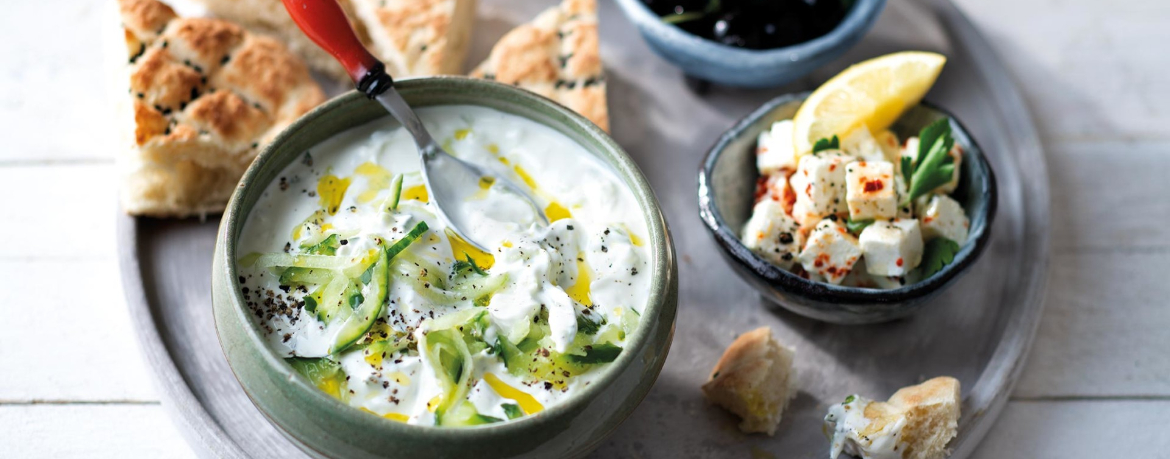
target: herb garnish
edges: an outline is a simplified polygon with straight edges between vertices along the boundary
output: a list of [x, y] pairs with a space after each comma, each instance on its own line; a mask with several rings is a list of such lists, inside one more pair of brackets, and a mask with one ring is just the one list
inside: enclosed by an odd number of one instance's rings
[[926, 242], [923, 253], [922, 264], [916, 269], [920, 270], [921, 278], [925, 279], [935, 274], [943, 269], [943, 267], [953, 262], [955, 255], [960, 249], [959, 244], [949, 239], [941, 237], [937, 237]]
[[850, 395], [848, 396], [847, 396], [843, 404], [847, 404], [852, 403], [855, 399], [855, 395]]
[[510, 419], [515, 419], [523, 416], [524, 414], [521, 408], [516, 404], [503, 404], [502, 407], [509, 420]]
[[831, 139], [829, 138], [822, 138], [817, 141], [813, 146], [812, 151], [814, 154], [824, 150], [831, 150], [840, 148], [840, 144], [839, 139], [837, 135], [833, 135]]
[[606, 324], [606, 320], [602, 316], [600, 321], [596, 321], [580, 313], [576, 315], [576, 323], [578, 332], [588, 335], [593, 335], [597, 334], [601, 327], [601, 326]]
[[487, 276], [487, 272], [480, 268], [467, 252], [464, 252], [465, 257], [465, 261], [456, 261], [453, 266], [453, 271], [457, 274], [467, 270], [469, 270], [481, 276]]
[[850, 219], [846, 221], [846, 227], [849, 232], [854, 233], [859, 233], [865, 228], [874, 223], [875, 220], [871, 219], [862, 220], [856, 221]]
[[610, 343], [603, 343], [590, 346], [587, 346], [585, 355], [581, 356], [568, 353], [567, 357], [575, 363], [582, 364], [589, 364], [608, 363], [614, 361], [622, 351], [622, 348]]
[[[954, 159], [949, 153], [954, 144], [949, 118], [942, 118], [922, 129], [919, 134], [919, 147], [912, 172], [908, 181], [908, 192], [902, 203], [904, 205], [925, 194], [949, 182], [953, 176], [955, 168]], [[907, 170], [907, 159], [903, 158], [902, 163], [904, 178]]]

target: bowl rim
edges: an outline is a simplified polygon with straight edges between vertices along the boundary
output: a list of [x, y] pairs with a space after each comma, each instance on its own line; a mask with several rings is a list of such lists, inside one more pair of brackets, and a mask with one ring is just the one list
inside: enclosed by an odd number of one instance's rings
[[[652, 337], [650, 324], [666, 317], [673, 323], [677, 314], [677, 306], [670, 301], [676, 276], [673, 244], [661, 206], [645, 176], [629, 154], [606, 133], [589, 120], [556, 102], [537, 94], [497, 82], [460, 76], [436, 76], [398, 80], [394, 85], [408, 100], [411, 94], [467, 86], [477, 89], [492, 98], [511, 98], [513, 106], [533, 106], [552, 111], [554, 116], [543, 120], [470, 101], [463, 103], [438, 103], [423, 106], [464, 105], [480, 106], [522, 117], [551, 128], [572, 138], [567, 132], [580, 128], [583, 142], [574, 141], [593, 153], [628, 187], [644, 216], [650, 245], [649, 254], [653, 263], [651, 289], [638, 326], [627, 339], [622, 353], [589, 384], [574, 395], [531, 415], [516, 420], [469, 427], [444, 427], [407, 424], [363, 411], [326, 394], [314, 386], [274, 352], [261, 335], [258, 325], [251, 319], [241, 295], [235, 255], [238, 239], [249, 214], [243, 212], [246, 191], [256, 187], [266, 187], [269, 183], [258, 184], [263, 171], [271, 163], [278, 163], [279, 149], [299, 132], [367, 98], [364, 94], [351, 90], [319, 105], [280, 132], [257, 156], [242, 177], [225, 210], [215, 257], [224, 260], [226, 270], [213, 276], [227, 275], [232, 320], [243, 321], [248, 343], [255, 348], [269, 371], [275, 371], [296, 390], [330, 407], [333, 416], [348, 418], [349, 423], [393, 434], [410, 435], [435, 441], [451, 440], [474, 441], [538, 429], [593, 399], [610, 387], [626, 367], [641, 355]], [[289, 431], [245, 389], [250, 400], [281, 432]], [[289, 160], [272, 167], [284, 168], [298, 157], [296, 153], [283, 153]], [[233, 376], [246, 388], [237, 371], [232, 367]], [[665, 354], [670, 349], [669, 342], [660, 351]], [[329, 133], [325, 140], [346, 130]], [[655, 379], [661, 370], [660, 364], [654, 371]], [[647, 396], [643, 393], [637, 403]]]
[[684, 54], [706, 61], [714, 61], [728, 67], [754, 67], [773, 63], [778, 60], [796, 62], [829, 52], [837, 44], [858, 33], [863, 34], [869, 30], [866, 24], [883, 10], [886, 0], [857, 0], [840, 23], [825, 35], [803, 42], [779, 48], [763, 49], [746, 49], [723, 44], [691, 34], [672, 24], [666, 24], [640, 0], [617, 0], [617, 2], [635, 24], [640, 28], [661, 35], [664, 40], [680, 44], [677, 48]]
[[782, 94], [769, 101], [739, 120], [716, 140], [703, 161], [698, 179], [700, 218], [724, 251], [753, 274], [771, 285], [777, 285], [788, 293], [820, 300], [830, 300], [840, 304], [897, 303], [926, 296], [947, 284], [972, 264], [987, 246], [997, 210], [998, 192], [994, 171], [976, 140], [970, 135], [970, 131], [950, 112], [926, 100], [921, 101], [918, 105], [938, 112], [948, 117], [960, 136], [971, 143], [964, 153], [964, 159], [978, 163], [987, 173], [979, 177], [988, 201], [983, 208], [983, 224], [972, 227], [967, 241], [956, 255], [954, 260], [938, 272], [927, 278], [895, 289], [875, 289], [835, 285], [803, 278], [763, 259], [743, 245], [738, 236], [739, 232], [728, 225], [715, 203], [716, 192], [710, 185], [715, 164], [731, 142], [744, 136], [750, 126], [782, 106], [797, 101], [804, 101], [812, 91]]

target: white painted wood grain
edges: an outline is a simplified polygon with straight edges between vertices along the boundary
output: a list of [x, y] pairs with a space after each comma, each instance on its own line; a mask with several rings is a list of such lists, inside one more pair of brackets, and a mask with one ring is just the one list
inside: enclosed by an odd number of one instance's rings
[[[1170, 329], [1170, 284], [1163, 274], [1170, 271], [1170, 186], [1163, 176], [1170, 167], [1170, 56], [1165, 47], [1170, 38], [1170, 1], [1101, 2], [1089, 0], [957, 0], [996, 45], [1026, 95], [1048, 150], [1053, 192], [1053, 262], [1046, 309], [1028, 367], [1012, 401], [975, 456], [980, 459], [1026, 458], [1169, 457], [1170, 400], [1170, 367], [1165, 330]], [[10, 38], [0, 42], [0, 123], [7, 145], [0, 150], [0, 191], [8, 219], [0, 228], [0, 240], [9, 241], [0, 255], [0, 304], [5, 316], [0, 323], [0, 457], [189, 457], [190, 451], [158, 405], [126, 404], [28, 405], [27, 401], [151, 401], [155, 398], [129, 326], [113, 260], [114, 170], [104, 147], [106, 94], [87, 85], [99, 80], [101, 0], [48, 0], [14, 3], [9, 14], [0, 16], [0, 31]], [[54, 311], [54, 328], [48, 337], [41, 326], [46, 308]], [[36, 17], [54, 17], [53, 33], [47, 33]], [[50, 345], [61, 337], [69, 346]]]
[[[975, 454], [974, 459], [1027, 458], [1031, 459], [1124, 458], [1148, 458], [1157, 459], [1170, 457], [1170, 436], [1164, 435], [1164, 427], [1170, 424], [1170, 401], [1073, 401], [1053, 402], [1014, 401], [1009, 403], [1001, 417]], [[193, 457], [189, 448], [167, 419], [159, 405], [36, 405], [0, 406], [0, 426], [4, 426], [4, 435], [0, 435], [0, 449], [6, 457], [35, 459], [42, 458], [180, 458]]]
[[[1082, 252], [1170, 250], [1170, 142], [1112, 142], [1062, 143], [1048, 146], [1047, 154], [1052, 192], [1052, 253]], [[1091, 264], [1083, 268], [1097, 272]], [[1157, 275], [1151, 271], [1147, 276]]]
[[156, 404], [144, 405], [0, 405], [0, 424], [3, 428], [0, 437], [0, 457], [27, 459], [52, 458], [120, 459], [127, 458], [193, 458], [193, 454], [166, 416], [162, 407]]
[[105, 0], [40, 0], [36, 1], [6, 2], [7, 13], [0, 15], [0, 30], [4, 39], [0, 41], [0, 120], [6, 145], [0, 149], [0, 164], [16, 162], [49, 162], [108, 158], [107, 140], [112, 138], [107, 127], [111, 110], [106, 102], [105, 76], [102, 72], [102, 44], [100, 23]]
[[121, 290], [117, 269], [112, 259], [62, 261], [54, 259], [12, 260], [0, 259], [0, 279], [4, 279], [5, 288], [0, 288], [0, 303], [5, 309], [0, 325], [0, 394], [0, 403], [42, 401], [157, 401], [150, 377], [141, 359]]
[[1030, 104], [1043, 140], [1164, 140], [1170, 137], [1170, 85], [1166, 85], [1170, 59], [1166, 48], [1168, 39], [1167, 21], [1170, 16], [1170, 2], [1163, 0], [1134, 0], [1119, 2], [1084, 0], [957, 0], [962, 7], [989, 38], [1013, 74]]
[[1023, 377], [1014, 395], [1025, 397], [1101, 396], [1110, 397], [1153, 396], [1170, 397], [1170, 354], [1166, 351], [1170, 343], [1170, 310], [1167, 306], [1170, 295], [1170, 284], [1165, 273], [1170, 272], [1170, 250], [1151, 251], [1055, 254], [1051, 264], [1046, 308]]
[[4, 213], [4, 224], [0, 225], [0, 240], [8, 242], [0, 253], [0, 259], [13, 260], [52, 259], [66, 261], [80, 259], [114, 259], [115, 250], [114, 223], [113, 215], [117, 208], [114, 166], [107, 164], [64, 164], [60, 165], [25, 165], [0, 167], [0, 195]]
[[1048, 459], [1146, 458], [1155, 459], [1170, 458], [1170, 436], [1164, 431], [1170, 423], [1170, 401], [1077, 401], [1049, 402], [1011, 401], [972, 458], [977, 459], [1007, 459], [1011, 458]]

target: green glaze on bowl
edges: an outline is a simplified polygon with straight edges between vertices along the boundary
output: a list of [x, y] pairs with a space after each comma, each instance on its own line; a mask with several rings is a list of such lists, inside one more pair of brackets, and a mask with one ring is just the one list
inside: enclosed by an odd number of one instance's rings
[[809, 280], [773, 265], [746, 248], [739, 239], [743, 226], [751, 214], [757, 176], [755, 148], [759, 133], [768, 128], [776, 121], [792, 118], [809, 93], [778, 96], [738, 122], [721, 136], [709, 152], [701, 168], [698, 187], [700, 215], [720, 248], [723, 256], [738, 274], [770, 301], [798, 314], [818, 320], [843, 324], [859, 324], [883, 322], [906, 316], [926, 305], [928, 301], [949, 286], [973, 264], [988, 244], [998, 199], [995, 176], [981, 149], [954, 116], [927, 103], [909, 108], [890, 129], [901, 139], [916, 136], [921, 128], [941, 118], [950, 118], [954, 141], [964, 149], [959, 186], [952, 195], [963, 207], [970, 220], [968, 239], [950, 264], [926, 279], [895, 289], [883, 290], [841, 286]]
[[484, 106], [521, 116], [554, 128], [580, 144], [606, 164], [630, 187], [645, 217], [649, 235], [649, 251], [654, 265], [650, 296], [639, 327], [627, 340], [624, 352], [577, 395], [536, 414], [510, 422], [463, 428], [447, 428], [404, 424], [358, 410], [318, 390], [269, 349], [245, 307], [236, 278], [237, 240], [246, 218], [264, 190], [288, 164], [319, 143], [345, 130], [388, 115], [382, 107], [355, 91], [342, 95], [313, 110], [284, 131], [261, 153], [243, 177], [226, 210], [219, 229], [212, 273], [214, 314], [219, 340], [234, 374], [255, 405], [283, 433], [306, 452], [318, 457], [355, 458], [428, 458], [577, 457], [588, 453], [629, 415], [652, 388], [669, 351], [677, 309], [677, 268], [668, 230], [655, 196], [637, 166], [608, 135], [579, 115], [540, 96], [493, 82], [455, 77], [403, 80], [395, 85], [412, 107], [459, 104]]

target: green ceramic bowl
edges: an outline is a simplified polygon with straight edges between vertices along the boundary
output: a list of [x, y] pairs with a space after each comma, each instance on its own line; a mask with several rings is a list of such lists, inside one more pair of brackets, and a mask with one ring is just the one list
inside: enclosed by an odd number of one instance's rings
[[403, 97], [414, 107], [461, 104], [489, 107], [530, 119], [561, 131], [608, 165], [632, 191], [645, 216], [653, 267], [652, 289], [638, 329], [628, 339], [625, 350], [597, 379], [574, 397], [534, 415], [512, 422], [465, 428], [443, 428], [403, 424], [360, 411], [321, 392], [267, 347], [255, 323], [248, 316], [236, 278], [237, 243], [243, 224], [264, 189], [283, 168], [309, 148], [342, 131], [388, 115], [381, 106], [354, 91], [331, 100], [298, 120], [259, 155], [242, 179], [227, 208], [218, 233], [212, 276], [214, 315], [220, 343], [237, 380], [260, 411], [293, 442], [315, 457], [360, 458], [417, 458], [578, 457], [590, 452], [634, 410], [653, 385], [665, 361], [672, 338], [677, 308], [677, 268], [667, 226], [653, 193], [638, 167], [609, 136], [582, 117], [548, 99], [508, 86], [486, 81], [445, 77], [401, 81], [396, 84]]

